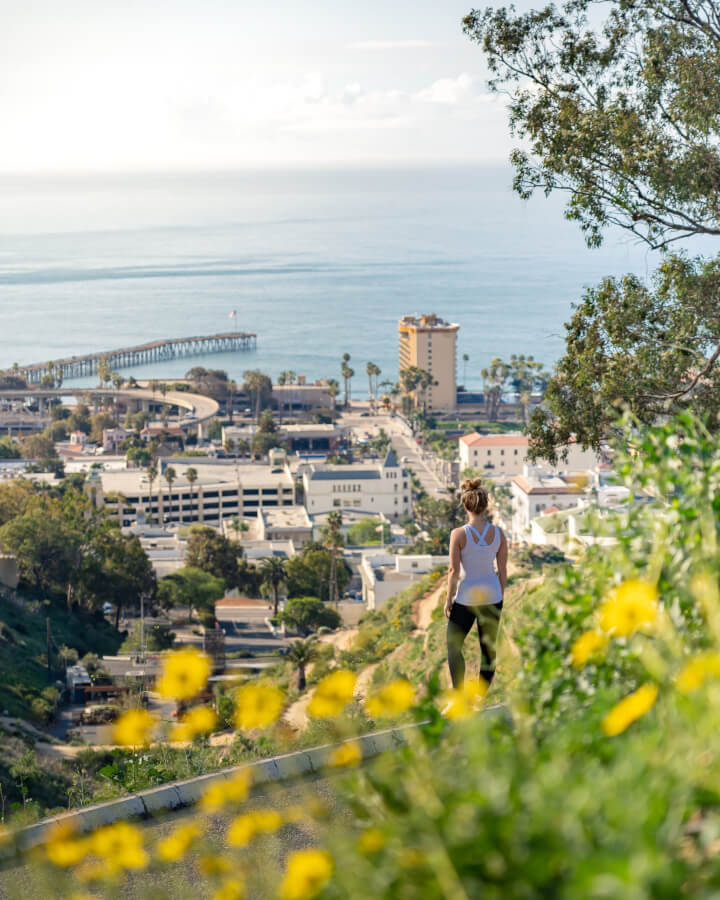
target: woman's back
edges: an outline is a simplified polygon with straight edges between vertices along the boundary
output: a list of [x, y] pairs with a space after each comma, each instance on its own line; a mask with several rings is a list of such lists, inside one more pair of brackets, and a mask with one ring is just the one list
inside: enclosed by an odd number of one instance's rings
[[[462, 573], [455, 601], [460, 604], [474, 606], [498, 603], [502, 601], [502, 592], [498, 575], [493, 564], [501, 542], [501, 530], [487, 522], [481, 533], [469, 523], [464, 526], [465, 545], [460, 551]], [[488, 531], [493, 528], [491, 540], [487, 543]]]

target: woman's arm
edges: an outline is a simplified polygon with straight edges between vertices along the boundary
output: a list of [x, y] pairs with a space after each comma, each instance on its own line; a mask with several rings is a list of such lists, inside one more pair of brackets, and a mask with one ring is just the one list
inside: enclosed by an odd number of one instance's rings
[[449, 552], [448, 584], [447, 596], [444, 607], [445, 617], [449, 617], [454, 597], [456, 593], [460, 571], [460, 564], [461, 538], [463, 533], [461, 529], [455, 529], [451, 532]]
[[508, 549], [507, 541], [504, 532], [500, 529], [500, 544], [496, 556], [497, 570], [503, 596], [504, 596], [507, 580], [507, 571]]

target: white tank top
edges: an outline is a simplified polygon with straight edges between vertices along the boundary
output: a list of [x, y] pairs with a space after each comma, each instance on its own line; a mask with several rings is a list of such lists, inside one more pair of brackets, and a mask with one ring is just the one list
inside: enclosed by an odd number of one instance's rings
[[464, 525], [466, 544], [460, 553], [461, 561], [461, 577], [454, 601], [462, 605], [475, 606], [494, 604], [502, 602], [502, 592], [499, 578], [494, 567], [494, 561], [500, 546], [500, 529], [496, 526], [492, 542], [488, 545], [484, 539], [491, 523], [487, 523], [481, 534], [470, 524]]

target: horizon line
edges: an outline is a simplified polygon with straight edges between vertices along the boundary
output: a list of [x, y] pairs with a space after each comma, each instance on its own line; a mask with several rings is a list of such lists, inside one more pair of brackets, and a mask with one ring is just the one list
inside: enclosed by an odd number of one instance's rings
[[470, 158], [457, 159], [427, 160], [325, 161], [321, 162], [289, 161], [278, 162], [254, 161], [246, 163], [197, 166], [190, 165], [176, 166], [142, 166], [99, 168], [29, 169], [0, 169], [0, 180], [15, 178], [77, 178], [131, 176], [172, 176], [209, 175], [216, 176], [260, 172], [286, 172], [394, 170], [416, 170], [436, 168], [472, 168], [511, 167], [509, 156], [478, 160]]

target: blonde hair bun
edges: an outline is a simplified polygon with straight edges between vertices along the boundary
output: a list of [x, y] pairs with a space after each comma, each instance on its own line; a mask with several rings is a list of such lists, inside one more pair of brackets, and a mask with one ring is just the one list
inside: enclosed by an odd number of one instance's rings
[[479, 478], [468, 479], [462, 482], [461, 487], [462, 492], [476, 491], [482, 487], [482, 479], [478, 477]]

